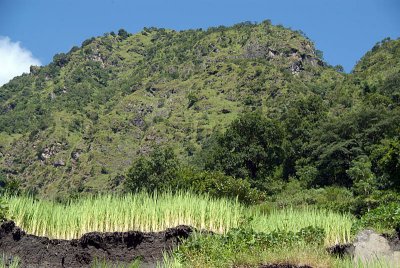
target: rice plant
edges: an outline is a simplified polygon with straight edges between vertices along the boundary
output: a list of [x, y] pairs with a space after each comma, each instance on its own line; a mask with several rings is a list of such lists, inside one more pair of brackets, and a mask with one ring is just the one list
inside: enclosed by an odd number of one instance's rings
[[12, 219], [21, 227], [29, 233], [42, 236], [65, 239], [79, 238], [84, 233], [95, 231], [103, 232], [136, 230], [143, 231], [160, 231], [180, 225], [189, 225], [199, 229], [205, 229], [221, 233], [232, 227], [237, 226], [244, 213], [244, 207], [237, 202], [225, 199], [213, 199], [207, 196], [201, 196], [188, 193], [178, 193], [174, 194], [168, 193], [151, 195], [146, 193], [139, 193], [122, 196], [107, 195], [88, 197], [72, 201], [65, 205], [50, 201], [39, 200], [29, 197], [6, 197], [10, 208], [7, 217]]
[[323, 228], [326, 234], [325, 241], [325, 245], [332, 245], [340, 243], [347, 243], [351, 241], [351, 228], [354, 222], [353, 216], [346, 214], [340, 214], [327, 210], [322, 209], [308, 208], [297, 210], [290, 208], [286, 208], [288, 209], [274, 210], [267, 215], [259, 214], [256, 213], [253, 217], [254, 219], [252, 223], [254, 230], [261, 232], [271, 232], [275, 230], [280, 230], [296, 232], [300, 229], [310, 226]]
[[227, 199], [215, 199], [205, 195], [197, 195], [186, 192], [175, 193], [151, 194], [144, 193], [130, 194], [122, 196], [106, 195], [87, 197], [72, 201], [64, 205], [52, 201], [38, 200], [31, 197], [6, 197], [9, 207], [8, 218], [12, 219], [21, 227], [29, 233], [50, 238], [69, 239], [78, 238], [85, 233], [94, 231], [107, 232], [136, 230], [143, 231], [160, 231], [179, 225], [189, 225], [199, 229], [204, 229], [219, 233], [224, 233], [243, 224], [245, 218], [253, 218], [249, 223], [253, 229], [259, 232], [270, 232], [276, 230], [291, 231], [296, 232], [305, 227], [310, 226], [324, 228], [326, 235], [324, 244], [346, 243], [350, 241], [350, 231], [353, 221], [352, 217], [325, 210], [309, 209], [299, 210], [285, 209], [265, 214], [259, 213], [252, 210], [236, 201]]
[[18, 257], [10, 256], [4, 253], [3, 253], [1, 254], [0, 255], [0, 268], [16, 268], [20, 267], [20, 260]]

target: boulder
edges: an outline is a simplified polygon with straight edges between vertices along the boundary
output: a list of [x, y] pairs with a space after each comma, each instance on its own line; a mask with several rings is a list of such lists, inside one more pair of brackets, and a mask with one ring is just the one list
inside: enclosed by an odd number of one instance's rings
[[366, 265], [371, 262], [378, 260], [381, 263], [385, 263], [389, 267], [397, 267], [400, 263], [400, 251], [395, 251], [391, 246], [388, 239], [372, 230], [363, 230], [357, 235], [352, 247], [351, 248], [351, 253], [355, 262], [361, 262]]

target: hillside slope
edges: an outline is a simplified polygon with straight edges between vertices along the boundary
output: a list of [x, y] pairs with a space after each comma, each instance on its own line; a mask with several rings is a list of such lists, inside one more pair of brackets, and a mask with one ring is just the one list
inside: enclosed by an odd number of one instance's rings
[[2, 176], [18, 180], [25, 189], [48, 197], [85, 191], [96, 192], [119, 188], [129, 167], [136, 156], [149, 153], [155, 145], [164, 144], [172, 146], [183, 162], [187, 161], [201, 148], [201, 144], [213, 133], [224, 130], [228, 124], [244, 112], [260, 109], [271, 117], [280, 119], [289, 109], [292, 103], [313, 96], [318, 96], [332, 115], [341, 114], [362, 101], [362, 87], [354, 81], [355, 77], [371, 77], [360, 62], [353, 75], [348, 76], [323, 63], [312, 42], [302, 34], [265, 21], [259, 24], [243, 23], [228, 27], [219, 27], [202, 30], [177, 31], [151, 28], [145, 28], [142, 32], [132, 35], [122, 30], [117, 34], [112, 33], [86, 40], [81, 47], [73, 47], [69, 53], [57, 54], [51, 64], [41, 67], [32, 67], [30, 72], [14, 79], [0, 89], [0, 165]]

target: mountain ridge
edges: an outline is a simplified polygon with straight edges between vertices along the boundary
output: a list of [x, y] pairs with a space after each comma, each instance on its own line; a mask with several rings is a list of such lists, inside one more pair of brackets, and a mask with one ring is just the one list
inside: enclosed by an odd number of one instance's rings
[[[359, 85], [350, 81], [354, 77], [362, 77], [356, 66], [354, 74], [345, 74], [325, 63], [311, 41], [302, 34], [265, 21], [259, 24], [243, 23], [230, 27], [216, 27], [206, 30], [193, 30], [179, 31], [151, 28], [146, 28], [139, 33], [132, 35], [123, 30], [84, 41], [80, 48], [74, 47], [70, 52], [57, 54], [49, 65], [41, 67], [31, 67], [31, 72], [16, 78], [0, 88], [0, 166], [4, 178], [18, 180], [25, 190], [49, 197], [76, 192], [101, 192], [113, 189], [121, 190], [125, 174], [137, 156], [148, 154], [154, 146], [166, 144], [173, 147], [182, 162], [190, 161], [193, 155], [200, 151], [204, 142], [215, 132], [222, 132], [239, 115], [248, 111], [260, 110], [269, 116], [279, 119], [294, 102], [316, 96], [331, 113], [341, 113], [352, 107], [341, 106], [340, 102], [358, 101], [362, 93]], [[355, 90], [341, 89], [343, 84]]]

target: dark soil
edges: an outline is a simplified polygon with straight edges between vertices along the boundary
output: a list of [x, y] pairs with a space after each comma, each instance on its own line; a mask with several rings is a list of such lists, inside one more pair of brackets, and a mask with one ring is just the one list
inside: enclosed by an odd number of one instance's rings
[[342, 258], [343, 258], [348, 255], [354, 250], [354, 246], [351, 244], [338, 244], [336, 245], [335, 245], [326, 249], [327, 250], [329, 254]]
[[384, 237], [388, 240], [390, 247], [393, 251], [400, 251], [400, 229], [396, 229], [396, 233], [394, 234], [383, 234], [383, 238]]
[[312, 268], [312, 267], [307, 265], [301, 266], [289, 264], [265, 264], [267, 265], [262, 265], [258, 268]]
[[0, 251], [12, 256], [17, 256], [21, 259], [23, 267], [90, 267], [96, 259], [112, 262], [125, 263], [130, 263], [139, 258], [145, 266], [153, 267], [157, 261], [162, 260], [163, 251], [171, 251], [173, 247], [179, 244], [182, 239], [186, 238], [194, 231], [191, 227], [185, 226], [180, 226], [168, 229], [162, 232], [153, 232], [147, 233], [135, 231], [125, 232], [116, 232], [104, 233], [94, 232], [83, 235], [80, 239], [66, 240], [50, 239], [27, 234], [17, 226], [11, 220], [0, 225]]

